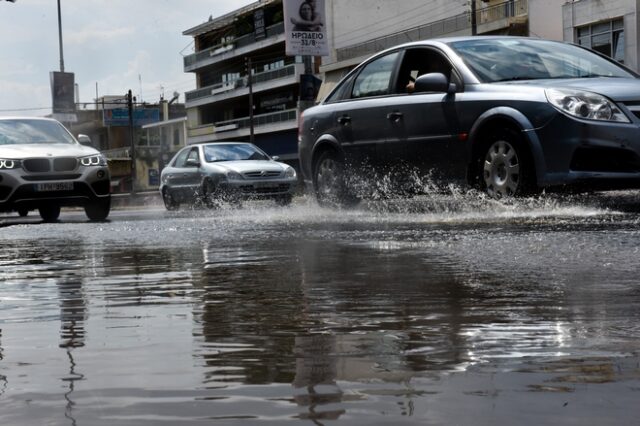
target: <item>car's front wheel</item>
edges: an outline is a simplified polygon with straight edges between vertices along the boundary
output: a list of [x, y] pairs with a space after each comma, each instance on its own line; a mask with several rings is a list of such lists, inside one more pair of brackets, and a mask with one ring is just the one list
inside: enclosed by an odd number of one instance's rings
[[170, 211], [177, 210], [179, 207], [179, 203], [176, 202], [168, 188], [164, 188], [162, 191], [162, 196], [164, 204], [166, 209]]
[[111, 201], [109, 197], [105, 199], [101, 199], [85, 206], [84, 208], [87, 216], [91, 221], [104, 221], [108, 216], [110, 212]]
[[61, 208], [57, 205], [49, 205], [38, 208], [38, 210], [41, 217], [44, 222], [56, 222], [59, 217]]
[[484, 155], [482, 163], [482, 178], [483, 186], [489, 196], [498, 199], [508, 197], [527, 195], [534, 191], [535, 185], [535, 178], [532, 165], [526, 151], [521, 145], [518, 139], [512, 135], [506, 133], [495, 137], [489, 144]]
[[202, 194], [202, 200], [205, 206], [209, 208], [218, 208], [221, 203], [221, 196], [215, 183], [209, 178], [206, 178], [203, 183], [201, 192]]
[[334, 207], [339, 207], [348, 205], [354, 202], [355, 198], [348, 191], [346, 179], [345, 164], [335, 151], [324, 151], [315, 163], [313, 179], [314, 187], [318, 203], [323, 206]]

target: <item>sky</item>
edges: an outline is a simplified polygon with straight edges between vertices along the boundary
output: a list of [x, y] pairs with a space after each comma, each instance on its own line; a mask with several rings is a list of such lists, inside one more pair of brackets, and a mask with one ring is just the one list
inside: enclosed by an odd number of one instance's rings
[[[75, 74], [75, 81], [79, 88], [79, 102], [94, 102], [97, 88], [98, 97], [109, 95], [123, 95], [130, 89], [139, 100], [151, 103], [158, 102], [162, 95], [169, 100], [175, 91], [180, 94], [179, 102], [184, 102], [184, 92], [196, 89], [194, 73], [184, 73], [182, 56], [193, 53], [193, 38], [181, 33], [208, 20], [209, 16], [218, 17], [252, 3], [257, 0], [60, 0], [62, 27], [64, 70]], [[0, 0], [0, 116], [43, 116], [51, 113], [50, 71], [60, 71], [57, 0], [17, 0], [13, 3]]]

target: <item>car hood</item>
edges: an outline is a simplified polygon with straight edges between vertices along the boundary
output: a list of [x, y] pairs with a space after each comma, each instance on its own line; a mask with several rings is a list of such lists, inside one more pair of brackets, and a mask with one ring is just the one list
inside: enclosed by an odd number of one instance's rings
[[285, 164], [274, 161], [256, 160], [244, 160], [242, 161], [230, 161], [211, 163], [220, 168], [229, 171], [233, 171], [239, 173], [244, 173], [254, 171], [275, 171], [282, 172], [287, 167]]
[[11, 159], [18, 159], [50, 157], [78, 157], [94, 155], [99, 152], [93, 148], [77, 144], [11, 144], [9, 145], [0, 145], [0, 158]]
[[603, 77], [601, 78], [558, 79], [556, 80], [537, 80], [513, 82], [513, 84], [533, 87], [582, 90], [597, 93], [605, 96], [615, 101], [640, 101], [640, 79], [626, 78], [609, 78]]

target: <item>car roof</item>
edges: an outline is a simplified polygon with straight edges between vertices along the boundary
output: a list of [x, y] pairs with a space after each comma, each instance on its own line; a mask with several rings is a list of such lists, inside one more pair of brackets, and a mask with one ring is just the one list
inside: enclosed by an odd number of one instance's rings
[[49, 121], [53, 121], [58, 122], [55, 119], [46, 117], [42, 117], [22, 116], [0, 116], [0, 120], [4, 121], [9, 120], [28, 120]]

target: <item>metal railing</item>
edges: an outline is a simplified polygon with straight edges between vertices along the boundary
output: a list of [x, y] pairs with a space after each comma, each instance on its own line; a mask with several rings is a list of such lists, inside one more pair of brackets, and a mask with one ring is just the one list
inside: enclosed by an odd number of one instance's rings
[[[190, 92], [186, 92], [185, 97], [187, 102], [192, 101], [239, 88], [247, 86], [247, 77], [245, 76], [230, 82], [224, 83], [220, 83], [204, 87]], [[277, 69], [254, 74], [252, 77], [252, 83], [254, 84], [267, 82], [292, 76], [296, 74], [296, 64], [292, 64]], [[228, 90], [222, 90], [227, 86], [228, 86]]]
[[[404, 43], [438, 37], [462, 31], [471, 29], [471, 12], [465, 12], [461, 14], [389, 35], [381, 37], [359, 44], [336, 49], [336, 56], [338, 62], [373, 54], [385, 49]], [[524, 16], [528, 15], [528, 0], [514, 0], [476, 10], [477, 24], [485, 24], [511, 17]]]
[[[212, 57], [220, 55], [229, 51], [235, 49], [253, 44], [258, 41], [253, 33], [250, 33], [236, 38], [227, 43], [219, 44], [186, 56], [183, 59], [184, 66], [185, 68]], [[266, 29], [266, 39], [284, 33], [284, 23], [283, 22], [272, 25]]]
[[[241, 117], [241, 118], [219, 122], [212, 124], [206, 124], [189, 129], [189, 137], [204, 136], [218, 132], [222, 132], [226, 130], [231, 130], [248, 129], [251, 125], [251, 121], [249, 117]], [[290, 109], [282, 111], [257, 115], [253, 116], [253, 122], [254, 128], [265, 125], [281, 123], [297, 120], [297, 109]]]

